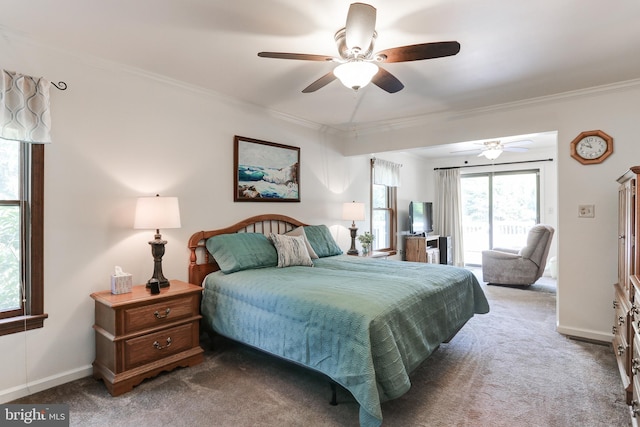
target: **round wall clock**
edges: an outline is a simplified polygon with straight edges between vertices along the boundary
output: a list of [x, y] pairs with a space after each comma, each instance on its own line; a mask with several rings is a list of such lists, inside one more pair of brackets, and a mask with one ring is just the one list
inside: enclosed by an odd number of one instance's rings
[[605, 160], [613, 151], [613, 138], [600, 130], [586, 131], [579, 134], [571, 143], [571, 157], [583, 164], [598, 164]]

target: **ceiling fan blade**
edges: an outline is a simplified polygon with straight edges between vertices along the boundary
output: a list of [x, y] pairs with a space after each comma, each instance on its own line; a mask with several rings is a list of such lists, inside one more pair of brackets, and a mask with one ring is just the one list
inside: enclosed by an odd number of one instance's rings
[[329, 72], [317, 80], [312, 83], [308, 86], [301, 92], [305, 93], [309, 93], [314, 92], [330, 83], [336, 79], [336, 77], [333, 72]]
[[528, 150], [528, 148], [518, 147], [503, 147], [502, 149], [503, 151], [514, 152], [527, 152]]
[[379, 69], [372, 79], [372, 82], [379, 87], [389, 93], [395, 93], [403, 89], [404, 85], [394, 76], [383, 68], [379, 67]]
[[459, 150], [449, 152], [452, 154], [457, 153], [478, 153], [483, 151], [482, 149], [478, 148], [477, 149], [473, 149]]
[[313, 61], [333, 61], [334, 57], [324, 55], [306, 54], [291, 53], [281, 52], [259, 52], [258, 55], [260, 57], [280, 59], [304, 60]]
[[350, 5], [346, 21], [345, 29], [346, 33], [346, 44], [348, 49], [358, 48], [363, 52], [367, 51], [371, 44], [375, 32], [376, 14], [376, 9], [370, 5], [362, 3], [354, 3]]
[[512, 144], [525, 145], [530, 144], [534, 141], [530, 140], [520, 140], [516, 141], [506, 142], [502, 143], [503, 146], [507, 146]]
[[394, 62], [403, 62], [429, 59], [456, 55], [460, 50], [460, 44], [456, 41], [449, 41], [445, 42], [440, 42], [417, 44], [387, 49], [376, 53], [374, 57], [381, 57], [383, 62], [391, 63]]

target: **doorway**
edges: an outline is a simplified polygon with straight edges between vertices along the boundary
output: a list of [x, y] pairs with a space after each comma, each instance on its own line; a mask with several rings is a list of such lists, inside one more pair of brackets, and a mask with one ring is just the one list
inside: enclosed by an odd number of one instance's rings
[[462, 174], [461, 179], [463, 236], [465, 265], [480, 267], [482, 259], [482, 251], [493, 248], [519, 248], [525, 245], [528, 231], [534, 225], [540, 222], [540, 169]]

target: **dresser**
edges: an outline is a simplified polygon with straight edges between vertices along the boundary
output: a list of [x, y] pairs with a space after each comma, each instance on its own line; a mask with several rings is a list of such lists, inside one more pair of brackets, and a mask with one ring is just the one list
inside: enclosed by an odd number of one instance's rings
[[631, 168], [618, 179], [618, 279], [614, 286], [614, 296], [613, 303], [614, 319], [612, 328], [613, 338], [612, 342], [625, 393], [626, 403], [629, 405], [633, 427], [638, 425], [637, 419], [640, 415], [640, 256], [637, 250], [639, 236], [637, 232], [640, 215], [640, 197], [638, 197], [638, 174], [640, 174], [640, 165]]
[[168, 371], [176, 368], [196, 365], [203, 361], [203, 351], [199, 344], [199, 307], [202, 288], [188, 283], [172, 280], [169, 287], [161, 288], [160, 294], [152, 295], [145, 285], [134, 286], [131, 293], [113, 294], [109, 291], [96, 292], [91, 295], [95, 302], [95, 336], [96, 356], [93, 365], [93, 377], [103, 380], [109, 392], [114, 396], [127, 392], [147, 378], [151, 378], [163, 371]]

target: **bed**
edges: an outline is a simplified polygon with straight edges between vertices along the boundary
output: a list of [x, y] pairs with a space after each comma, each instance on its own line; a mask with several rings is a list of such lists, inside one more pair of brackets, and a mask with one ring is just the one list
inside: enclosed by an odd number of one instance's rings
[[489, 306], [481, 287], [472, 273], [457, 267], [343, 255], [325, 225], [311, 226], [284, 215], [259, 215], [222, 229], [195, 233], [190, 238], [189, 282], [204, 287], [201, 308], [205, 329], [322, 373], [350, 392], [360, 404], [360, 426], [379, 426], [382, 422], [381, 402], [396, 398], [407, 392], [411, 385], [409, 375], [442, 343], [451, 339], [474, 314], [488, 313]]

